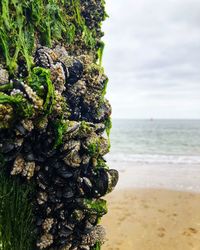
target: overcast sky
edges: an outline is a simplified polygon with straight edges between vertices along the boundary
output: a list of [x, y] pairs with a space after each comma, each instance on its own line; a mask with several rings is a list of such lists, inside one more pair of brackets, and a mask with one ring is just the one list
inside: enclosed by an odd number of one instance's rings
[[110, 101], [113, 107], [113, 118], [200, 118], [200, 0], [107, 0], [107, 11], [110, 16], [104, 23], [103, 28], [106, 34], [104, 38], [106, 45], [104, 53], [104, 62], [105, 70], [110, 79], [107, 93], [107, 97]]

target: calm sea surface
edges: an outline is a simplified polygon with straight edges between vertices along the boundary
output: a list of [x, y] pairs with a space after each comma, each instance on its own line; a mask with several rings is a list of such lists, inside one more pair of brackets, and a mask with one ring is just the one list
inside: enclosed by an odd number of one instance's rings
[[200, 120], [113, 120], [113, 126], [111, 134], [111, 141], [112, 145], [110, 154], [107, 157], [108, 161], [113, 162], [135, 163], [148, 164], [154, 163], [161, 164], [161, 163], [172, 164], [200, 164]]

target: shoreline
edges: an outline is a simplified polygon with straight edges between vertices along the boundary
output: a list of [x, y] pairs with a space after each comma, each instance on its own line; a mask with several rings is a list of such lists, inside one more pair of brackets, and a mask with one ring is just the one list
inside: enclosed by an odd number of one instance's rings
[[120, 189], [118, 188], [106, 197], [108, 204], [109, 213], [102, 219], [102, 224], [106, 228], [108, 240], [102, 248], [102, 250], [198, 250], [200, 245], [200, 193], [173, 190], [157, 188], [128, 188]]
[[112, 168], [119, 170], [119, 180], [118, 184], [116, 188], [117, 190], [121, 190], [131, 188], [145, 188], [166, 189], [179, 191], [194, 192], [200, 192], [200, 173], [198, 164], [157, 164], [153, 163], [149, 164], [141, 164], [120, 162], [116, 163], [108, 160], [108, 165]]

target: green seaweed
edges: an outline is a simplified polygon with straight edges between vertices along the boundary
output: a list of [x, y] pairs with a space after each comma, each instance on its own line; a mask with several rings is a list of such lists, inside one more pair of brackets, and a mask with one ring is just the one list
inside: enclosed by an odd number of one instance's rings
[[92, 48], [94, 48], [96, 44], [95, 34], [94, 36], [93, 32], [95, 31], [92, 31], [86, 26], [85, 21], [81, 14], [80, 1], [81, 0], [71, 0], [71, 2], [73, 7], [75, 20], [79, 30], [81, 29], [82, 33], [82, 37], [86, 45]]
[[106, 133], [108, 138], [108, 142], [109, 150], [110, 152], [111, 145], [110, 134], [112, 127], [112, 122], [111, 117], [108, 117], [105, 121], [104, 123], [106, 128]]
[[102, 103], [104, 100], [104, 98], [106, 94], [107, 86], [109, 81], [108, 77], [105, 81], [104, 86], [102, 92]]
[[104, 159], [100, 157], [97, 159], [97, 164], [95, 168], [96, 168], [97, 172], [98, 170], [99, 169], [104, 168], [105, 169], [109, 169], [109, 168]]
[[101, 246], [100, 242], [96, 242], [96, 243], [92, 248], [91, 250], [101, 250]]
[[1, 169], [0, 176], [0, 250], [31, 250], [35, 247], [33, 246], [35, 238], [34, 231], [34, 224], [33, 222], [34, 218], [32, 210], [32, 206], [30, 202], [30, 196], [32, 193], [32, 185], [25, 185], [20, 183], [16, 179], [14, 180], [6, 176], [6, 175]]
[[54, 146], [54, 148], [56, 148], [62, 144], [63, 140], [63, 138], [64, 134], [68, 127], [68, 122], [62, 119], [57, 121], [56, 121], [54, 125], [55, 129], [56, 136]]
[[97, 138], [94, 138], [93, 142], [88, 145], [88, 152], [90, 156], [97, 156], [99, 152], [100, 148], [100, 144], [98, 136]]
[[17, 94], [14, 96], [10, 96], [2, 92], [0, 92], [0, 104], [6, 104], [6, 103], [11, 105], [14, 109], [15, 110], [18, 117], [27, 118], [33, 117], [34, 111], [33, 105], [28, 102], [21, 94]]
[[0, 47], [6, 60], [6, 64], [11, 74], [13, 74], [17, 67], [17, 62], [20, 55], [22, 55], [26, 62], [29, 71], [31, 66], [32, 62], [31, 57], [28, 52], [30, 43], [27, 43], [27, 33], [24, 29], [26, 21], [26, 19], [23, 13], [23, 0], [20, 5], [17, 0], [13, 0], [9, 1], [7, 0], [3, 0], [0, 4], [1, 13], [0, 22], [1, 29], [0, 30]]
[[39, 96], [44, 99], [44, 104], [43, 106], [44, 112], [46, 115], [51, 114], [55, 101], [55, 91], [54, 86], [51, 80], [50, 71], [49, 69], [45, 69], [40, 67], [34, 67], [32, 71], [30, 76], [28, 80], [29, 85], [37, 94]]
[[104, 124], [105, 124], [107, 136], [110, 137], [110, 132], [112, 128], [112, 122], [111, 117], [109, 117], [105, 120]]
[[92, 214], [97, 214], [99, 218], [100, 217], [101, 217], [106, 214], [108, 210], [107, 209], [107, 204], [106, 200], [100, 199], [96, 200], [98, 199], [84, 199], [84, 203], [85, 207], [91, 215]]
[[13, 89], [13, 84], [10, 80], [10, 82], [6, 84], [0, 85], [0, 91], [7, 91]]
[[[33, 60], [32, 56], [36, 41], [38, 38], [42, 45], [52, 47], [52, 41], [68, 42], [69, 44], [73, 42], [77, 34], [81, 34], [83, 41], [88, 48], [94, 48], [97, 42], [96, 39], [96, 30], [90, 30], [85, 23], [85, 19], [81, 15], [80, 0], [29, 0], [31, 1], [23, 0], [2, 0], [0, 3], [0, 49], [6, 62], [6, 65], [11, 75], [15, 75], [19, 58], [23, 58], [26, 64], [29, 74], [33, 65]], [[100, 50], [102, 50], [102, 43], [100, 46]], [[69, 8], [65, 8], [68, 3]], [[99, 55], [101, 60], [101, 51]]]
[[102, 40], [99, 44], [99, 48], [97, 52], [98, 58], [99, 66], [102, 66], [103, 52], [104, 52], [105, 44]]
[[28, 83], [30, 87], [34, 90], [39, 97], [44, 98], [45, 94], [46, 77], [44, 77], [46, 70], [46, 69], [39, 67], [35, 67], [31, 72], [31, 73], [28, 79]]
[[[49, 69], [39, 68], [41, 67], [36, 67], [32, 69], [31, 74], [28, 78], [28, 83], [30, 87], [34, 90], [39, 97], [43, 98], [44, 102], [43, 107], [42, 114], [46, 116], [52, 113], [55, 101], [55, 91], [54, 86], [50, 78], [50, 73]], [[34, 107], [21, 93], [11, 96], [13, 95], [7, 95], [6, 93], [0, 92], [0, 104], [9, 104], [13, 107], [16, 112], [15, 113], [19, 116], [17, 117], [26, 118], [32, 118], [35, 113]], [[8, 89], [12, 86], [8, 85]]]
[[82, 120], [84, 121], [81, 121], [80, 129], [83, 133], [84, 134], [90, 133], [92, 130], [91, 126], [89, 126], [89, 125], [86, 121]]
[[68, 22], [67, 28], [65, 36], [66, 36], [66, 39], [69, 44], [72, 44], [74, 40], [76, 32], [76, 28], [74, 24], [70, 22]]

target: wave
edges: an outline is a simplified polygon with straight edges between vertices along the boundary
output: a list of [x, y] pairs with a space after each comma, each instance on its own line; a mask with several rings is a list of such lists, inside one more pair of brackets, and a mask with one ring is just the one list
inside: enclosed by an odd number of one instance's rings
[[136, 163], [145, 164], [200, 164], [200, 156], [198, 155], [169, 155], [149, 154], [134, 154], [114, 153], [110, 153], [107, 157], [106, 155], [106, 160], [108, 161], [117, 163], [118, 162]]

